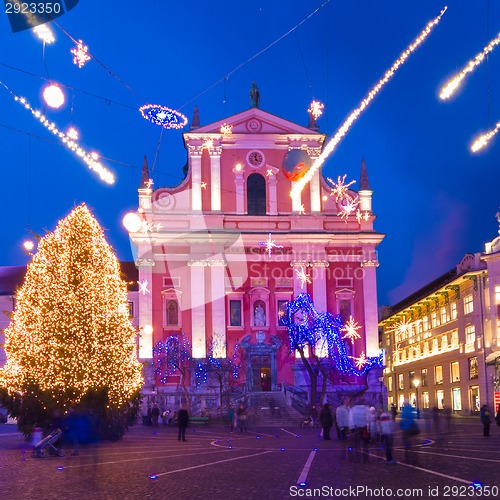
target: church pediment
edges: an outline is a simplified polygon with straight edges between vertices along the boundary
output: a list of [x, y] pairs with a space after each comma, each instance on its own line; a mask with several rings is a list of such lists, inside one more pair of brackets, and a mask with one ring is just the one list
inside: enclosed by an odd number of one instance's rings
[[257, 108], [252, 108], [245, 111], [218, 121], [195, 129], [191, 132], [187, 132], [184, 136], [211, 134], [220, 134], [222, 125], [226, 124], [232, 126], [232, 134], [250, 134], [254, 133], [298, 135], [309, 135], [317, 138], [324, 135], [311, 130], [306, 127], [291, 122]]

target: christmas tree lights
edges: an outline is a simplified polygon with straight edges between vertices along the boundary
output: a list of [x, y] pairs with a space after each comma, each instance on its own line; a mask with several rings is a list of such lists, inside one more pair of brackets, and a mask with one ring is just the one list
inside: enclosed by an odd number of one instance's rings
[[48, 234], [39, 241], [37, 252], [29, 263], [23, 284], [16, 294], [16, 306], [10, 323], [5, 332], [5, 347], [7, 361], [0, 373], [0, 386], [10, 394], [36, 397], [32, 388], [37, 388], [46, 395], [51, 394], [52, 400], [43, 402], [44, 406], [64, 408], [76, 403], [90, 391], [107, 391], [108, 408], [125, 408], [142, 385], [141, 366], [137, 359], [136, 332], [129, 319], [127, 308], [127, 284], [121, 279], [119, 264], [111, 248], [106, 241], [101, 227], [83, 203], [59, 222], [54, 232]]

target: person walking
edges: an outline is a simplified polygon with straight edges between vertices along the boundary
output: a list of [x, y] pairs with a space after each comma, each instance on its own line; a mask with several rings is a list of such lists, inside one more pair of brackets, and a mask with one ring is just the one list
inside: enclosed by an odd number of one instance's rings
[[350, 427], [353, 433], [354, 442], [353, 446], [354, 452], [354, 458], [356, 462], [360, 462], [362, 457], [362, 459], [365, 463], [369, 461], [369, 456], [367, 452], [368, 444], [368, 429], [370, 414], [369, 408], [364, 399], [361, 399], [360, 402], [352, 407], [350, 413]]
[[187, 410], [185, 405], [182, 405], [180, 409], [177, 414], [178, 430], [178, 441], [186, 441], [185, 435], [189, 422], [189, 414]]
[[401, 411], [400, 428], [402, 431], [403, 439], [403, 443], [405, 450], [405, 461], [414, 465], [416, 465], [417, 454], [409, 453], [413, 443], [413, 439], [420, 431], [416, 422], [415, 423], [416, 413], [415, 408], [405, 399], [405, 403]]
[[247, 417], [247, 411], [244, 405], [240, 404], [238, 409], [237, 412], [237, 422], [241, 432], [245, 431], [246, 433], [247, 431], [247, 427], [246, 423]]
[[157, 404], [155, 402], [151, 410], [151, 415], [152, 425], [155, 429], [156, 428], [158, 427], [160, 412], [160, 410]]
[[347, 398], [343, 398], [342, 403], [336, 410], [337, 435], [339, 440], [345, 440], [349, 426], [350, 409], [347, 404], [348, 400]]
[[483, 404], [480, 410], [480, 419], [483, 426], [483, 436], [486, 437], [490, 437], [491, 414], [490, 408], [487, 404]]
[[395, 423], [391, 413], [384, 410], [380, 416], [380, 427], [382, 438], [384, 444], [386, 456], [386, 464], [393, 464], [397, 462], [393, 458], [392, 449], [393, 451], [393, 436], [395, 428]]
[[330, 440], [330, 431], [333, 424], [333, 417], [328, 403], [325, 403], [321, 409], [319, 415], [319, 421], [321, 425], [323, 432], [323, 440]]

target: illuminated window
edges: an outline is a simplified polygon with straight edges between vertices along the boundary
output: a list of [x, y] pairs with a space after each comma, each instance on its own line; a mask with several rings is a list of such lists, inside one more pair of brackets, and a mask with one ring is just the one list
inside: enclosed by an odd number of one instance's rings
[[469, 369], [469, 379], [474, 379], [478, 378], [478, 363], [477, 356], [475, 356], [468, 359]]
[[387, 388], [388, 392], [392, 392], [393, 390], [393, 378], [394, 377], [391, 376], [387, 377]]
[[461, 399], [461, 393], [460, 388], [453, 388], [452, 391], [452, 408], [454, 412], [458, 412], [462, 410]]
[[428, 409], [430, 408], [430, 404], [429, 393], [427, 392], [422, 392], [422, 405], [424, 409]]
[[431, 316], [431, 322], [432, 328], [434, 328], [438, 326], [438, 323], [437, 312], [433, 312]]
[[473, 296], [474, 295], [470, 294], [464, 297], [464, 314], [468, 314], [472, 313], [474, 309], [473, 302]]
[[442, 307], [441, 310], [441, 324], [443, 324], [447, 322], [448, 320], [447, 314], [447, 310], [446, 307]]
[[495, 285], [494, 291], [495, 295], [495, 302], [497, 305], [500, 304], [500, 285]]
[[428, 371], [426, 368], [421, 370], [421, 377], [422, 387], [426, 387], [428, 384]]
[[456, 382], [460, 381], [460, 373], [459, 362], [452, 362], [451, 365], [451, 378], [452, 382]]
[[128, 301], [128, 308], [129, 316], [130, 318], [134, 317], [134, 302], [132, 301]]
[[444, 391], [442, 390], [438, 390], [436, 392], [437, 408], [443, 410], [444, 408]]
[[435, 384], [442, 384], [443, 382], [443, 372], [442, 367], [441, 365], [437, 365], [435, 368]]
[[403, 374], [399, 374], [398, 377], [398, 388], [401, 390], [405, 389], [404, 388], [404, 376]]
[[429, 329], [429, 323], [428, 316], [424, 316], [422, 321], [423, 323], [423, 329], [424, 331], [428, 331]]
[[475, 327], [472, 325], [465, 327], [466, 343], [467, 344], [473, 344], [475, 340]]
[[452, 334], [452, 348], [458, 348], [459, 344], [459, 340], [458, 331], [453, 331]]
[[450, 306], [451, 312], [451, 320], [453, 320], [457, 319], [458, 316], [457, 311], [457, 304], [456, 302], [452, 302]]

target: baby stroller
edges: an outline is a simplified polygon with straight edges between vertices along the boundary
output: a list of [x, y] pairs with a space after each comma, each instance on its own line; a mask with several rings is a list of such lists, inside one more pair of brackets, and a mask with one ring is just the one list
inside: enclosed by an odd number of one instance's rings
[[48, 454], [50, 452], [57, 456], [61, 457], [65, 456], [65, 450], [57, 447], [55, 445], [61, 438], [63, 434], [62, 429], [55, 429], [55, 430], [35, 444], [32, 454], [35, 457], [45, 458]]

